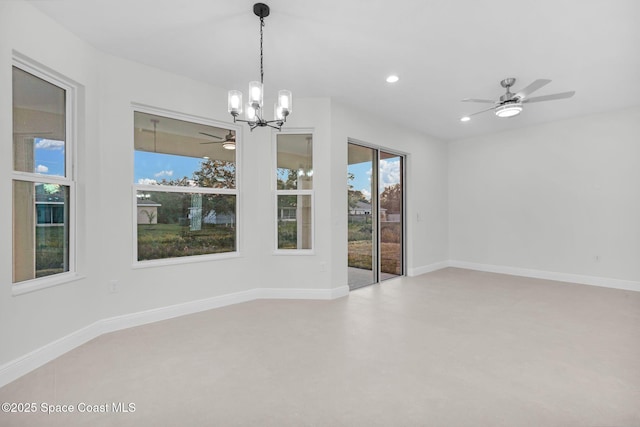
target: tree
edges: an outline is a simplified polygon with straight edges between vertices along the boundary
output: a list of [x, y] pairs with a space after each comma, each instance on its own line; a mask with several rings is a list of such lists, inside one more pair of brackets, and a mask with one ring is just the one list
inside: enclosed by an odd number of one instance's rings
[[355, 178], [354, 173], [348, 173], [348, 209], [352, 209], [356, 207], [358, 202], [369, 202], [362, 192], [362, 191], [354, 189], [352, 182]]
[[[236, 183], [235, 172], [235, 163], [222, 160], [205, 159], [201, 162], [200, 170], [194, 172], [192, 178], [185, 177], [168, 180], [165, 178], [158, 182], [159, 185], [182, 187], [229, 188], [235, 188]], [[153, 194], [153, 200], [162, 205], [158, 213], [158, 222], [174, 224], [186, 221], [191, 203], [191, 195], [187, 193], [172, 193], [158, 191]], [[208, 216], [213, 210], [217, 214], [235, 214], [235, 199], [234, 195], [210, 194], [205, 194], [202, 209], [203, 216]]]
[[152, 210], [146, 210], [146, 209], [141, 211], [147, 216], [148, 220], [148, 224], [153, 224], [154, 221], [156, 217], [156, 212]]
[[282, 168], [278, 168], [277, 175], [278, 173], [277, 183], [277, 187], [279, 190], [286, 189], [297, 189], [298, 185], [297, 181], [298, 179], [298, 169]]
[[383, 191], [380, 196], [380, 207], [386, 209], [388, 214], [400, 213], [402, 208], [402, 188], [400, 183], [398, 183], [393, 185], [385, 187]]
[[221, 188], [235, 188], [236, 184], [235, 169], [235, 163], [222, 160], [215, 160], [207, 159], [201, 162], [201, 170], [194, 172], [193, 180], [198, 187]]

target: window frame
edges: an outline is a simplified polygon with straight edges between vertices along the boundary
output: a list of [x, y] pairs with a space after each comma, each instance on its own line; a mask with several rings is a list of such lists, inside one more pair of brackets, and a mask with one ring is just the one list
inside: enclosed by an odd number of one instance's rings
[[[14, 51], [12, 59], [12, 76], [14, 67], [45, 81], [65, 91], [65, 171], [64, 176], [50, 175], [34, 172], [16, 171], [14, 161], [15, 152], [12, 147], [12, 165], [11, 169], [12, 205], [14, 200], [13, 185], [15, 181], [58, 184], [69, 188], [68, 261], [68, 271], [38, 278], [30, 279], [18, 282], [14, 282], [13, 276], [15, 267], [13, 257], [14, 249], [12, 237], [12, 295], [18, 295], [63, 284], [81, 279], [77, 269], [77, 190], [77, 175], [76, 170], [78, 125], [77, 120], [78, 96], [80, 85], [54, 71], [19, 54]], [[13, 139], [13, 101], [12, 103], [12, 135]], [[13, 236], [15, 229], [12, 221], [11, 231]], [[12, 82], [12, 94], [15, 89]], [[34, 223], [37, 224], [37, 216]]]
[[[272, 187], [274, 190], [273, 205], [274, 223], [274, 246], [273, 255], [295, 255], [300, 256], [315, 255], [315, 224], [316, 220], [315, 203], [315, 190], [316, 184], [315, 169], [314, 165], [316, 156], [315, 141], [315, 132], [313, 128], [287, 128], [287, 129], [272, 133], [272, 168], [271, 172], [272, 178]], [[311, 153], [311, 164], [314, 171], [314, 179], [311, 189], [302, 189], [290, 190], [278, 189], [277, 171], [278, 167], [278, 136], [283, 134], [298, 135], [311, 135], [312, 146]], [[302, 249], [298, 248], [292, 249], [288, 249], [278, 248], [278, 240], [279, 236], [278, 229], [278, 197], [288, 195], [305, 196], [310, 196], [311, 210], [311, 234], [310, 238], [311, 244], [311, 249]]]
[[[236, 124], [225, 122], [137, 103], [131, 103], [131, 129], [134, 130], [133, 119], [135, 112], [145, 113], [207, 126], [212, 126], [232, 130], [236, 133], [235, 176], [235, 188], [189, 187], [138, 184], [134, 182], [135, 170], [135, 142], [132, 137], [131, 166], [132, 164], [130, 180], [132, 184], [131, 202], [132, 206], [131, 210], [132, 226], [132, 242], [133, 251], [132, 268], [136, 269], [219, 260], [239, 257], [241, 253], [241, 237], [242, 233], [241, 220], [241, 190], [242, 127]], [[138, 241], [137, 222], [138, 216], [137, 195], [138, 191], [147, 192], [156, 192], [235, 195], [236, 201], [235, 224], [236, 228], [235, 239], [235, 251], [228, 252], [146, 260], [138, 260]]]

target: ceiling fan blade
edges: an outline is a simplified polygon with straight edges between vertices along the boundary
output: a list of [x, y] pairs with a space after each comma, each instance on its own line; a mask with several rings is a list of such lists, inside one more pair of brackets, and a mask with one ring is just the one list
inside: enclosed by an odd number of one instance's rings
[[553, 100], [571, 98], [575, 93], [575, 91], [568, 91], [570, 92], [566, 92], [554, 94], [535, 97], [529, 98], [522, 101], [523, 102], [530, 102], [528, 103], [537, 102], [548, 101]]
[[461, 102], [470, 102], [485, 103], [496, 104], [496, 102], [492, 100], [484, 99], [480, 99], [466, 98], [461, 100], [463, 101]]
[[225, 141], [210, 141], [206, 142], [202, 142], [199, 144], [209, 144], [222, 143]]
[[548, 79], [538, 79], [532, 83], [528, 86], [521, 90], [514, 95], [522, 100], [535, 91], [536, 91], [552, 81]]
[[210, 134], [203, 132], [199, 132], [200, 134], [205, 135], [211, 137], [217, 138], [219, 139], [223, 139], [222, 137]]
[[490, 108], [476, 112], [472, 114], [470, 114], [464, 117], [471, 117], [485, 112], [490, 111], [495, 109], [495, 107], [492, 107]]

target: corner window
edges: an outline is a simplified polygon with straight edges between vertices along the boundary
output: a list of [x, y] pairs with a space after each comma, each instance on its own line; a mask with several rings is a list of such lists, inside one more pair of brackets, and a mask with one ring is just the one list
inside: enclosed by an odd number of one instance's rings
[[179, 118], [139, 111], [134, 111], [134, 165], [135, 221], [137, 232], [136, 261], [144, 261], [237, 252], [237, 231], [236, 222], [237, 200], [236, 169], [236, 131], [230, 130], [187, 118]]
[[313, 137], [311, 133], [294, 134], [290, 133], [282, 133], [276, 135], [276, 216], [277, 220], [276, 239], [276, 250], [313, 250]]
[[73, 208], [75, 186], [72, 163], [71, 134], [70, 130], [74, 99], [73, 87], [60, 80], [26, 64], [12, 68], [13, 139], [12, 205], [13, 209], [13, 282], [15, 284], [74, 271]]

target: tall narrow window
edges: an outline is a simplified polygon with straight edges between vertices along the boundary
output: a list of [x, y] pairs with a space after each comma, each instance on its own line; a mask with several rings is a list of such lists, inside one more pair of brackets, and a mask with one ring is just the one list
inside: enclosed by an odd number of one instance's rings
[[12, 72], [13, 80], [13, 165], [12, 182], [13, 228], [13, 284], [74, 271], [72, 237], [73, 217], [71, 208], [74, 196], [74, 184], [69, 126], [73, 100], [71, 87], [64, 87], [63, 83], [34, 69], [25, 70], [14, 65]]
[[144, 261], [235, 252], [237, 248], [236, 208], [237, 200], [236, 167], [236, 132], [200, 122], [136, 111], [134, 117], [135, 174], [134, 178], [135, 202], [135, 212], [134, 219], [137, 230], [136, 261]]
[[313, 139], [312, 134], [295, 134], [283, 133], [277, 135], [276, 144], [276, 211], [277, 225], [276, 238], [278, 250], [313, 250]]

